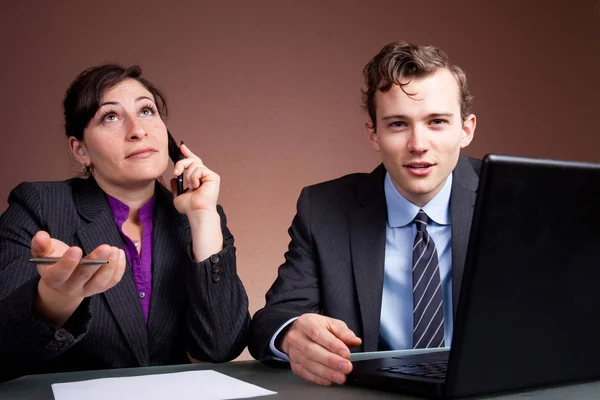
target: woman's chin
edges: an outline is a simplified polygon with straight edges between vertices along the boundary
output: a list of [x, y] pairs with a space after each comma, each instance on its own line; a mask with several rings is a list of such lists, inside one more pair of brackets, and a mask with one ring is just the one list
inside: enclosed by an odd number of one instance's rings
[[127, 180], [136, 181], [140, 183], [153, 181], [160, 178], [163, 175], [164, 171], [156, 169], [143, 169], [145, 170], [131, 171], [127, 174]]
[[129, 176], [124, 179], [118, 181], [118, 185], [128, 189], [144, 188], [148, 186], [153, 185], [155, 181], [161, 177], [161, 175], [151, 174], [141, 174], [134, 176]]

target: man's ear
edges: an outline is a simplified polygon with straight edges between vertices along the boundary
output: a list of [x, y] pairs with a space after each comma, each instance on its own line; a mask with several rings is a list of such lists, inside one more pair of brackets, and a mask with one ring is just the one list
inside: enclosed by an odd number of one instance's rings
[[460, 147], [461, 149], [466, 147], [470, 144], [473, 139], [475, 131], [476, 125], [476, 117], [474, 114], [470, 114], [463, 122], [462, 133], [461, 131]]
[[377, 132], [376, 133], [376, 128], [373, 122], [369, 120], [368, 119], [365, 123], [366, 132], [368, 140], [371, 145], [371, 146], [375, 151], [379, 151], [380, 150]]
[[88, 155], [84, 144], [73, 136], [71, 136], [68, 141], [70, 150], [78, 162], [83, 165], [87, 166], [91, 165], [91, 161]]

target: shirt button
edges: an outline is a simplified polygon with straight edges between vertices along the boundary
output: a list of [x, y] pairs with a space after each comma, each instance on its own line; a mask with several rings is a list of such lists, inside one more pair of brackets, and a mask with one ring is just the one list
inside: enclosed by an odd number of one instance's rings
[[145, 298], [146, 295], [145, 292], [139, 292], [139, 296], [141, 299]]
[[211, 263], [215, 264], [219, 262], [220, 260], [218, 255], [214, 254], [210, 256], [210, 259], [209, 257]]

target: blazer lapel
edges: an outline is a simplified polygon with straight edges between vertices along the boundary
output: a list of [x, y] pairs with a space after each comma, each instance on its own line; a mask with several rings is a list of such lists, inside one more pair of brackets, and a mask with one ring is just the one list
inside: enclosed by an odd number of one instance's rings
[[[85, 255], [89, 253], [102, 244], [106, 244], [120, 248], [124, 247], [121, 236], [115, 224], [109, 204], [104, 193], [92, 178], [83, 180], [75, 192], [75, 199], [78, 211], [82, 217], [88, 221], [87, 225], [81, 227], [77, 233]], [[112, 288], [103, 293], [128, 343], [141, 366], [149, 365], [146, 330], [137, 292], [129, 264], [120, 282]]]
[[478, 184], [478, 176], [474, 169], [468, 161], [461, 157], [454, 171], [452, 190], [450, 202], [452, 246], [452, 280], [453, 314], [456, 314], [469, 237], [474, 205], [476, 198], [476, 192]]
[[379, 336], [379, 329], [383, 284], [386, 231], [387, 211], [383, 186], [383, 179], [386, 171], [381, 165], [369, 175], [369, 179], [359, 191], [357, 198], [361, 206], [350, 215], [350, 245], [357, 292], [363, 328], [363, 351], [377, 351]]
[[152, 334], [148, 337], [148, 350], [150, 354], [166, 340], [172, 340], [167, 331], [178, 324], [176, 320], [180, 318], [180, 314], [172, 312], [184, 307], [181, 300], [184, 296], [174, 293], [172, 288], [179, 287], [185, 290], [180, 267], [188, 267], [191, 262], [188, 255], [188, 249], [179, 247], [182, 243], [187, 244], [191, 243], [191, 234], [189, 230], [189, 223], [185, 215], [179, 214], [172, 205], [172, 199], [163, 188], [156, 186], [156, 206], [153, 224], [152, 273], [152, 297], [147, 332]]

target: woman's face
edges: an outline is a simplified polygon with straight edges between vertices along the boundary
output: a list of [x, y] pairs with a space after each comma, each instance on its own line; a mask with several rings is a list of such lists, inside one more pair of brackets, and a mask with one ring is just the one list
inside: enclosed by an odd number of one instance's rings
[[94, 178], [101, 184], [131, 188], [146, 185], [163, 174], [169, 164], [166, 126], [159, 114], [153, 95], [140, 83], [133, 79], [127, 79], [104, 92], [99, 108], [84, 130], [83, 142], [70, 137], [71, 149], [80, 163], [92, 166]]

